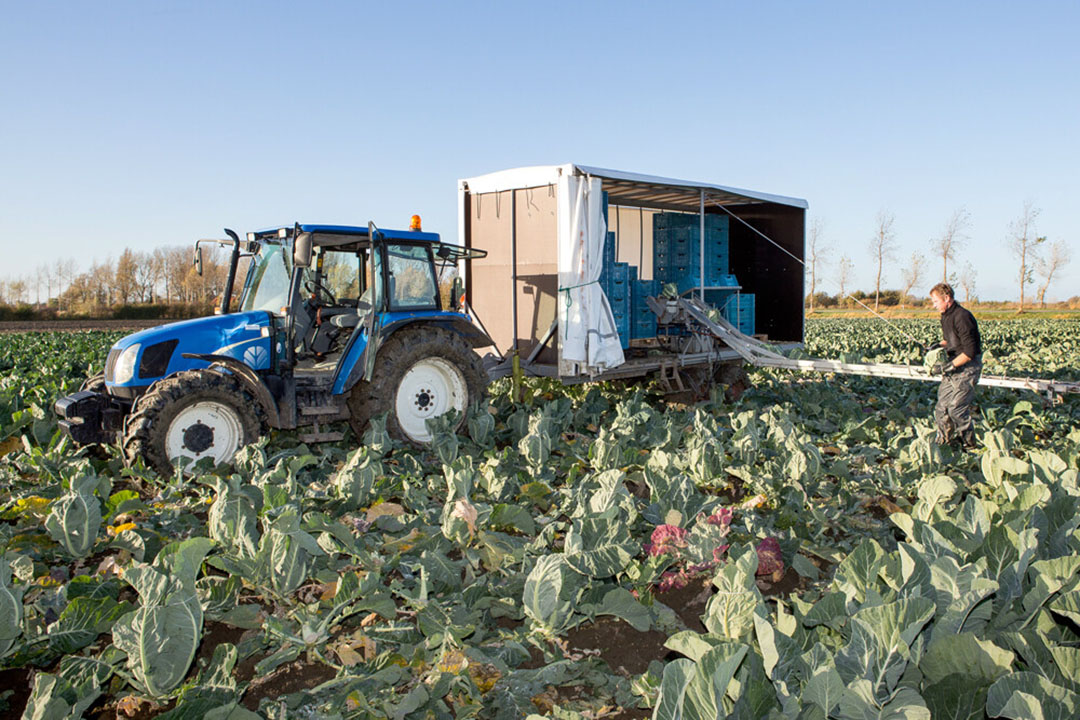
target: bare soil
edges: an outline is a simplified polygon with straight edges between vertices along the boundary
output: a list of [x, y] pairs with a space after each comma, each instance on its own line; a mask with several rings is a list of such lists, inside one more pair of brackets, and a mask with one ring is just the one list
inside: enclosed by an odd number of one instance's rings
[[22, 321], [0, 321], [0, 333], [31, 332], [49, 332], [64, 331], [69, 332], [137, 330], [158, 326], [176, 321], [167, 319], [147, 320], [122, 320], [100, 319], [80, 320]]

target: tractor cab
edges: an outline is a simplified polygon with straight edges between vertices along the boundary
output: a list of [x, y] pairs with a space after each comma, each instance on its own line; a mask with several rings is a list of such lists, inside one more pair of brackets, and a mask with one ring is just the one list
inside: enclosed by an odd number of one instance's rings
[[360, 359], [373, 337], [376, 345], [387, 329], [418, 319], [456, 322], [461, 319], [462, 286], [457, 271], [460, 260], [485, 256], [485, 252], [443, 243], [438, 234], [419, 231], [419, 218], [414, 219], [415, 228], [407, 231], [379, 229], [374, 226], [299, 225], [248, 234], [248, 247], [253, 255], [239, 305], [242, 312], [262, 311], [271, 314], [277, 342], [274, 351], [277, 367], [300, 375], [333, 374], [339, 391], [348, 383], [348, 375], [339, 377], [341, 370], [353, 370], [353, 379], [359, 379], [354, 363], [341, 364], [344, 358]]
[[[371, 418], [386, 413], [389, 432], [403, 440], [420, 444], [431, 440], [426, 421], [453, 410], [463, 420], [465, 409], [481, 395], [488, 379], [475, 349], [492, 345], [491, 339], [465, 312], [458, 266], [486, 252], [441, 242], [438, 234], [423, 232], [415, 215], [411, 230], [384, 230], [374, 226], [296, 225], [249, 233], [244, 241], [228, 230], [229, 241], [210, 241], [233, 247], [221, 308], [214, 315], [144, 330], [121, 339], [111, 349], [102, 375], [88, 380], [81, 391], [54, 403], [63, 430], [79, 445], [120, 439], [129, 462], [140, 456], [164, 474], [180, 459], [225, 461], [269, 428], [306, 428], [300, 439], [310, 442], [340, 440], [344, 433], [323, 429], [322, 424], [347, 419], [358, 438]], [[241, 257], [251, 257], [236, 311], [230, 311], [229, 301]], [[201, 248], [196, 243], [195, 266], [201, 270]]]

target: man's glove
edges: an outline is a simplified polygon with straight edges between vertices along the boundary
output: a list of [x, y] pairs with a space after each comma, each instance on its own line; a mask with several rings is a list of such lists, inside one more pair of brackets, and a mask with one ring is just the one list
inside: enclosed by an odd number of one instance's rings
[[946, 376], [956, 372], [957, 368], [949, 361], [935, 364], [931, 370], [932, 374], [937, 375]]

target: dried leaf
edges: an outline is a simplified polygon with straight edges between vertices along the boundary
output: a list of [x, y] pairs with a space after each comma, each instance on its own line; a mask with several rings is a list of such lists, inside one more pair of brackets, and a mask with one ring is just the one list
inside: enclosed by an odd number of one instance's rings
[[402, 516], [405, 512], [404, 508], [400, 505], [396, 503], [378, 503], [367, 510], [366, 517], [367, 523], [373, 523], [378, 517], [388, 516], [397, 517]]

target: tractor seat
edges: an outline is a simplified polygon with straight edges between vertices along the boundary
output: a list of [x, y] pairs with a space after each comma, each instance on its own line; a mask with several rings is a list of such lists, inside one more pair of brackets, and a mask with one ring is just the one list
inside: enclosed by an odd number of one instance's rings
[[335, 312], [329, 318], [329, 322], [336, 327], [347, 328], [353, 328], [357, 326], [371, 309], [371, 305], [362, 299], [356, 301], [356, 308], [335, 308]]

